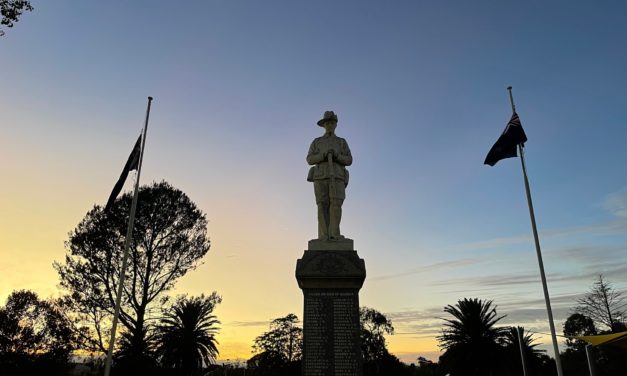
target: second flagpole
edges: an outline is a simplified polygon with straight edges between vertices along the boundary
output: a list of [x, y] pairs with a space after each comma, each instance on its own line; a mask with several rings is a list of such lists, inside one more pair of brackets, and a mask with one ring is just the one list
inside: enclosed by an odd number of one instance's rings
[[[518, 146], [521, 162], [524, 180], [527, 200], [530, 216], [535, 245], [542, 283], [551, 334], [556, 365], [558, 376], [563, 376], [563, 374], [558, 345], [549, 295], [545, 274], [539, 239], [529, 184], [524, 157], [524, 149], [521, 143]], [[508, 89], [510, 101], [513, 113], [516, 113], [512, 92], [512, 87], [510, 86], [506, 89]]]

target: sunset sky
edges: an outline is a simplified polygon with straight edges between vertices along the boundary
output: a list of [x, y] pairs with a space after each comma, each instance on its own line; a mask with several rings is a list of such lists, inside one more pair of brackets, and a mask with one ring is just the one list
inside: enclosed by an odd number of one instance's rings
[[[339, 114], [338, 135], [347, 139], [354, 157], [342, 224], [342, 234], [353, 239], [368, 275], [360, 294], [360, 303], [390, 316], [398, 334], [388, 337], [389, 350], [408, 363], [423, 355], [436, 360], [444, 306], [467, 296], [494, 300], [503, 325], [521, 325], [537, 333], [549, 332], [519, 160], [507, 159], [490, 168], [482, 162], [512, 114], [506, 89], [510, 84], [527, 137], [526, 159], [558, 332], [577, 299], [601, 272], [619, 290], [627, 290], [627, 47], [627, 4], [623, 1], [347, 1], [97, 1], [32, 1], [35, 11], [25, 14], [0, 40], [0, 305], [14, 289], [32, 289], [45, 298], [59, 296], [58, 277], [51, 263], [64, 259], [67, 236], [94, 204], [104, 204], [143, 125], [147, 95], [154, 96], [141, 182], [165, 180], [185, 192], [207, 215], [212, 246], [201, 267], [182, 278], [171, 293], [208, 294], [215, 290], [224, 297], [215, 312], [222, 323], [218, 339], [221, 360], [249, 359], [253, 339], [267, 329], [270, 320], [293, 312], [302, 318], [303, 299], [294, 275], [296, 262], [317, 232], [315, 201], [305, 158], [310, 142], [324, 131], [315, 123], [327, 109]], [[548, 348], [550, 337], [540, 334], [536, 338]]]

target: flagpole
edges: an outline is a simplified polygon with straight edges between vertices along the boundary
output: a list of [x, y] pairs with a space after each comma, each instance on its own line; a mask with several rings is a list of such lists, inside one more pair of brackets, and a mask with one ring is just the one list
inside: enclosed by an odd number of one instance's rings
[[523, 371], [523, 376], [527, 376], [528, 375], [527, 368], [527, 361], [524, 348], [524, 344], [523, 331], [521, 327], [517, 326], [516, 328], [520, 351]]
[[[563, 376], [563, 374], [555, 328], [548, 289], [545, 274], [538, 234], [529, 184], [524, 157], [524, 149], [521, 143], [518, 146], [520, 156], [525, 185], [526, 195], [534, 238], [537, 257], [541, 278], [545, 300], [549, 322], [553, 346], [554, 354], [558, 376]], [[509, 92], [510, 101], [513, 113], [517, 112], [516, 111], [512, 93], [512, 88], [510, 85], [507, 89]]]
[[141, 148], [135, 183], [134, 191], [127, 231], [124, 250], [122, 265], [120, 273], [113, 319], [111, 333], [105, 367], [104, 376], [109, 376], [111, 367], [112, 356], [114, 345], [117, 326], [120, 309], [121, 301], [130, 245], [133, 229], [138, 197], [139, 184], [146, 136], [151, 105], [153, 98], [149, 96], [148, 101], [145, 122], [142, 134]]

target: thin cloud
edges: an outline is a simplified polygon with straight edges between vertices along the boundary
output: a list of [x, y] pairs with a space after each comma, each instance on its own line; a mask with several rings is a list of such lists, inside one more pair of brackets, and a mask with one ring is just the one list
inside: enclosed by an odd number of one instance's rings
[[[556, 257], [567, 256], [569, 261], [579, 260], [586, 272], [584, 275], [570, 276], [555, 275], [551, 277], [560, 280], [580, 281], [590, 277], [590, 273], [595, 274], [603, 273], [616, 275], [622, 270], [616, 270], [617, 263], [622, 264], [620, 260], [625, 254], [625, 247], [611, 246], [580, 247], [560, 250], [554, 255], [550, 252], [546, 252], [548, 257]], [[619, 218], [605, 223], [566, 228], [545, 230], [540, 233], [541, 238], [549, 238], [585, 234], [602, 235], [627, 233], [627, 187], [622, 190], [611, 194], [606, 197], [604, 207]], [[458, 260], [446, 261], [419, 267], [396, 273], [372, 277], [369, 281], [377, 281], [386, 280], [446, 269], [454, 269], [479, 263], [486, 260], [478, 258], [465, 258]], [[455, 249], [476, 250], [493, 249], [513, 245], [533, 242], [530, 234], [496, 238], [477, 242], [464, 243], [454, 247]], [[500, 277], [488, 277], [479, 284], [485, 286], [494, 286], [503, 284], [518, 285], [537, 283], [537, 275], [521, 275], [508, 278]], [[459, 279], [446, 282], [440, 282], [439, 285], [452, 285], [460, 281]], [[598, 259], [614, 260], [610, 263], [597, 263]]]
[[[537, 273], [511, 273], [507, 274], [486, 276], [458, 278], [454, 279], [447, 279], [433, 282], [433, 285], [442, 286], [464, 286], [467, 288], [464, 292], [473, 287], [486, 287], [503, 286], [522, 285], [534, 283], [537, 283], [539, 278]], [[551, 274], [549, 279], [554, 280], [562, 277], [561, 275]]]
[[[468, 286], [464, 291], [468, 291], [474, 287], [480, 288], [491, 287], [495, 287], [504, 288], [508, 286], [515, 286], [533, 284], [537, 284], [539, 280], [538, 272], [530, 272], [528, 273], [522, 273], [472, 277], [442, 280], [433, 282], [433, 285], [442, 286]], [[571, 274], [559, 273], [551, 273], [547, 274], [547, 280], [552, 283], [559, 282], [585, 282], [592, 281], [600, 272], [610, 278], [617, 276], [622, 279], [627, 273], [627, 260], [622, 261], [612, 260], [601, 263], [585, 266], [583, 274], [580, 270], [575, 271]]]
[[438, 315], [442, 313], [442, 307], [431, 307], [424, 310], [412, 310], [396, 312], [386, 312], [386, 316], [391, 319], [394, 324], [408, 322], [414, 322], [418, 320], [427, 320], [437, 318], [437, 314]]
[[262, 321], [233, 321], [226, 324], [224, 324], [230, 326], [247, 327], [254, 327], [267, 326], [270, 324], [271, 320], [266, 320]]
[[561, 229], [554, 229], [541, 232], [542, 235], [553, 237], [577, 234], [582, 234], [586, 233], [599, 235], [600, 234], [615, 234], [627, 232], [627, 218], [617, 218], [617, 219], [602, 223], [583, 226], [579, 226]]
[[[544, 307], [545, 303], [544, 298], [535, 298], [537, 299], [517, 300], [503, 303], [498, 306], [510, 311], [520, 310], [523, 309], [527, 309], [531, 307]], [[556, 305], [569, 304], [574, 304], [576, 300], [583, 296], [584, 292], [580, 293], [551, 296], [551, 303]]]
[[478, 263], [483, 261], [477, 258], [465, 258], [463, 259], [440, 262], [416, 268], [402, 272], [386, 275], [369, 278], [369, 281], [385, 280], [402, 277], [415, 274], [431, 272], [437, 271], [445, 269], [453, 269]]
[[412, 310], [393, 312], [386, 312], [385, 314], [392, 322], [395, 328], [395, 335], [408, 335], [414, 338], [432, 338], [441, 334], [442, 320], [437, 316], [441, 316], [443, 312], [442, 307], [430, 307], [423, 310]]
[[[552, 229], [540, 231], [540, 238], [553, 237], [558, 237], [579, 234], [594, 234], [599, 235], [627, 233], [627, 212], [624, 216], [611, 221], [599, 224], [595, 224], [558, 229]], [[530, 242], [533, 240], [532, 235], [516, 235], [516, 236], [496, 238], [477, 242], [463, 243], [454, 248], [469, 250], [468, 249], [480, 250], [498, 248], [506, 246]], [[615, 213], [623, 213], [620, 210]]]
[[550, 257], [561, 259], [567, 259], [585, 263], [595, 262], [601, 259], [609, 259], [614, 260], [622, 258], [627, 255], [627, 246], [623, 245], [595, 245], [591, 246], [579, 246], [567, 247], [556, 250], [552, 250], [549, 254]]
[[[505, 324], [514, 324], [521, 325], [522, 322], [526, 328], [530, 324], [535, 324], [543, 328], [548, 325], [547, 320], [546, 301], [542, 298], [531, 299], [510, 301], [506, 301], [498, 305], [499, 312], [508, 315], [501, 321]], [[570, 314], [577, 304], [577, 299], [581, 298], [584, 293], [568, 294], [556, 296], [551, 296], [551, 305], [553, 314], [555, 318], [564, 318], [570, 315]]]
[[497, 248], [509, 245], [520, 244], [518, 243], [528, 242], [532, 239], [530, 235], [517, 235], [519, 236], [503, 237], [497, 238], [476, 242], [464, 243], [458, 246], [459, 248], [468, 249], [488, 249]]
[[603, 203], [603, 207], [618, 217], [627, 218], [627, 187], [625, 187], [621, 190], [607, 195]]

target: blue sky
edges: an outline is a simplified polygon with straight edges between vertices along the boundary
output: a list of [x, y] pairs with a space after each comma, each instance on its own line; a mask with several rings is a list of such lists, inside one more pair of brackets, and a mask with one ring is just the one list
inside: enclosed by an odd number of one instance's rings
[[419, 354], [434, 355], [443, 306], [463, 297], [494, 299], [502, 315], [540, 332], [548, 332], [519, 159], [503, 160], [491, 169], [481, 163], [511, 115], [506, 87], [510, 85], [528, 138], [526, 157], [551, 294], [555, 297], [557, 327], [566, 318], [577, 294], [585, 293], [596, 275], [603, 272], [619, 289], [627, 289], [627, 232], [626, 119], [627, 5], [618, 1], [595, 2], [429, 1], [256, 2], [194, 1], [181, 5], [166, 1], [54, 2], [33, 1], [34, 8], [0, 39], [0, 114], [0, 173], [5, 183], [0, 187], [0, 298], [16, 288], [33, 288], [45, 296], [56, 294], [57, 278], [50, 264], [64, 256], [63, 242], [91, 206], [105, 201], [142, 125], [147, 95], [155, 96], [142, 175], [143, 182], [164, 179], [186, 192], [207, 214], [213, 246], [202, 267], [182, 279], [175, 292], [201, 293], [216, 290], [225, 297], [218, 313], [223, 322], [222, 341], [224, 358], [246, 357], [253, 338], [267, 328], [267, 320], [293, 312], [301, 316], [302, 296], [293, 277], [295, 262], [316, 232], [314, 190], [305, 180], [308, 167], [304, 160], [310, 141], [322, 133], [315, 123], [327, 109], [339, 114], [338, 134], [347, 139], [354, 156], [342, 227], [366, 262], [368, 278], [361, 293], [361, 303], [391, 314], [399, 334], [389, 339], [392, 351], [409, 362]]

